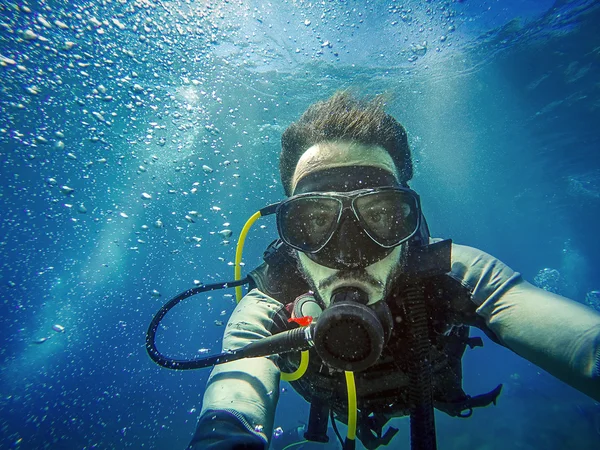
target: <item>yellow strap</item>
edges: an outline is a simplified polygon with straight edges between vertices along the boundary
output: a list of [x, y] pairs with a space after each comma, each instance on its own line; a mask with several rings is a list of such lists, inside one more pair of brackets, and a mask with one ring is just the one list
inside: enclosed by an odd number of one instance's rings
[[308, 366], [309, 358], [309, 354], [308, 350], [301, 351], [301, 359], [300, 364], [297, 370], [291, 373], [281, 373], [281, 380], [289, 382], [291, 381], [295, 381], [302, 377], [306, 371]]
[[345, 371], [346, 382], [347, 386], [348, 402], [348, 420], [347, 439], [351, 440], [355, 440], [356, 436], [357, 414], [357, 403], [355, 381], [353, 372]]
[[[261, 217], [260, 211], [258, 211], [250, 217], [247, 221], [242, 229], [237, 245], [236, 250], [234, 272], [234, 278], [236, 281], [241, 279], [241, 266], [243, 249], [245, 242], [246, 236], [249, 230], [256, 220]], [[236, 300], [239, 304], [242, 298], [242, 287], [237, 285], [236, 290]]]

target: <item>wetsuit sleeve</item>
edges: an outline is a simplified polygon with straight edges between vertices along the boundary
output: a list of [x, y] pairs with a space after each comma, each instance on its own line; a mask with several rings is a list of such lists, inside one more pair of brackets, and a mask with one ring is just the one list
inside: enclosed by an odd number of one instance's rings
[[[199, 450], [244, 449], [251, 450], [266, 449], [272, 432], [275, 411], [279, 393], [280, 372], [273, 357], [259, 357], [239, 360], [216, 366], [210, 375], [204, 396], [202, 409], [196, 432], [188, 449]], [[223, 351], [238, 349], [257, 339], [270, 336], [275, 325], [274, 318], [282, 309], [282, 304], [254, 289], [242, 299], [231, 316], [226, 327], [223, 340]]]
[[469, 292], [471, 302], [475, 304], [477, 314], [485, 324], [486, 331], [494, 334], [498, 341], [518, 354], [565, 382], [595, 399], [600, 401], [600, 314], [584, 305], [536, 287], [524, 280], [521, 275], [490, 255], [473, 248], [459, 245], [452, 245], [452, 270], [450, 276], [460, 282]]

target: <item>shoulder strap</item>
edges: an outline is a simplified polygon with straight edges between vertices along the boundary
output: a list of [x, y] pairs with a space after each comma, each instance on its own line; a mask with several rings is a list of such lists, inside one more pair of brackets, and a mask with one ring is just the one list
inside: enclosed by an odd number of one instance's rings
[[263, 255], [264, 262], [248, 274], [251, 279], [254, 286], [264, 293], [284, 304], [292, 302], [300, 295], [307, 292], [310, 288], [298, 270], [295, 259], [288, 248], [279, 239], [272, 242], [265, 251]]

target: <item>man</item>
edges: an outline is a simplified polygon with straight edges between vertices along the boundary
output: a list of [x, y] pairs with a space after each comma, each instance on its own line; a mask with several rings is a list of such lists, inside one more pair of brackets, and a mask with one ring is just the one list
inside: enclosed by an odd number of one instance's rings
[[[288, 322], [310, 314], [297, 310], [307, 304], [319, 327], [319, 312], [324, 314], [338, 302], [338, 296], [352, 296], [384, 324], [384, 346], [377, 360], [357, 369], [356, 387], [360, 414], [357, 435], [369, 449], [389, 443], [394, 432], [382, 433], [382, 426], [392, 417], [407, 415], [411, 409], [409, 368], [406, 364], [411, 350], [405, 343], [414, 334], [403, 291], [416, 260], [411, 252], [440, 240], [430, 239], [417, 194], [407, 188], [413, 169], [405, 129], [384, 110], [380, 101], [362, 102], [345, 93], [338, 93], [326, 101], [314, 104], [283, 133], [280, 163], [281, 179], [288, 199], [277, 208], [278, 231], [283, 242], [282, 251], [292, 259], [297, 273], [288, 267], [276, 273], [286, 258], [269, 261], [264, 272], [256, 272], [254, 289], [243, 298], [231, 317], [224, 335], [223, 349], [232, 350], [284, 330]], [[470, 415], [471, 408], [494, 403], [500, 389], [473, 398], [462, 392], [460, 360], [466, 345], [478, 345], [468, 338], [468, 326], [477, 326], [494, 340], [595, 399], [600, 401], [600, 315], [580, 304], [532, 286], [500, 261], [474, 248], [451, 245], [451, 270], [424, 279], [421, 294], [426, 312], [425, 336], [431, 361], [431, 390], [435, 407], [452, 415]], [[298, 355], [292, 354], [246, 359], [217, 366], [210, 376], [197, 429], [190, 449], [268, 448], [278, 398], [280, 374], [298, 368]], [[318, 410], [347, 423], [349, 414], [344, 402], [343, 372], [327, 363], [325, 356], [311, 351], [308, 373], [291, 385]], [[339, 355], [353, 357], [347, 350], [363, 344], [351, 336]]]

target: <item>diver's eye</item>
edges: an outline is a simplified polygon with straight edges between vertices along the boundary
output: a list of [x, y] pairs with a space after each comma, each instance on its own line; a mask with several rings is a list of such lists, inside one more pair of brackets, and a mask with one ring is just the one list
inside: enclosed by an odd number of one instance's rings
[[382, 218], [382, 214], [381, 211], [371, 211], [368, 215], [368, 219], [370, 223], [377, 223], [381, 222]]
[[310, 222], [315, 226], [319, 227], [323, 227], [327, 225], [329, 221], [327, 216], [330, 216], [323, 213], [313, 213], [310, 218]]

